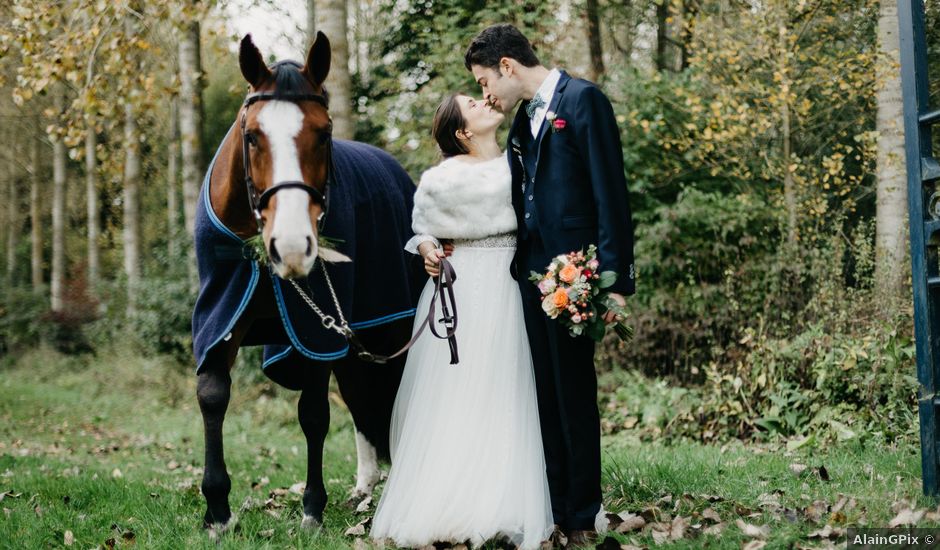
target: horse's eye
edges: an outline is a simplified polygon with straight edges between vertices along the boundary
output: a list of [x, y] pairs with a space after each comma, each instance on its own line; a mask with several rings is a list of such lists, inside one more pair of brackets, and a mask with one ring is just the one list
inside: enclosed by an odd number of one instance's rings
[[247, 133], [246, 135], [246, 139], [249, 145], [253, 147], [257, 147], [258, 145], [258, 139], [256, 134], [252, 133]]

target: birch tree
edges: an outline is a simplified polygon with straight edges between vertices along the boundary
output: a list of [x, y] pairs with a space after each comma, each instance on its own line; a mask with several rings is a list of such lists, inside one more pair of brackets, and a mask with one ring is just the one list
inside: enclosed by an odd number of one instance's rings
[[906, 170], [904, 165], [903, 107], [900, 81], [897, 3], [882, 1], [880, 5], [878, 27], [879, 49], [882, 58], [878, 64], [877, 123], [878, 138], [877, 169], [876, 254], [876, 283], [882, 296], [898, 298], [904, 291], [904, 278], [908, 247]]
[[198, 21], [193, 21], [181, 31], [179, 45], [179, 64], [180, 86], [179, 103], [183, 200], [186, 232], [191, 238], [194, 234], [196, 206], [201, 177], [204, 171], [201, 155], [202, 101], [202, 75], [200, 49], [200, 26]]
[[64, 86], [59, 86], [55, 96], [55, 105], [54, 109], [57, 116], [57, 122], [50, 127], [50, 138], [53, 144], [53, 188], [52, 211], [52, 261], [50, 283], [50, 299], [51, 309], [55, 312], [63, 311], [63, 288], [65, 273], [65, 218], [67, 149], [64, 140], [65, 129], [62, 127], [61, 118], [65, 108], [66, 100]]
[[351, 101], [352, 87], [349, 66], [349, 54], [347, 34], [347, 0], [323, 0], [316, 6], [317, 26], [329, 39], [331, 46], [331, 59], [330, 72], [325, 85], [330, 93], [330, 113], [333, 119], [334, 137], [342, 139], [351, 139], [355, 132], [355, 124], [352, 116]]
[[42, 263], [43, 256], [42, 237], [42, 219], [40, 205], [40, 141], [38, 135], [33, 135], [30, 140], [30, 221], [31, 229], [30, 236], [31, 252], [30, 256], [32, 289], [34, 293], [41, 293], [43, 284]]

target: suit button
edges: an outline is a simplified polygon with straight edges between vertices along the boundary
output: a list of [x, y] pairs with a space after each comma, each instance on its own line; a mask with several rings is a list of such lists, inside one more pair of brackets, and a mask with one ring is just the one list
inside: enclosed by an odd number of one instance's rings
[[531, 216], [530, 212], [525, 214], [525, 219], [529, 219]]
[[535, 183], [535, 178], [533, 175], [531, 178], [531, 183], [535, 184], [533, 183]]
[[530, 194], [528, 197], [529, 202], [534, 200], [534, 196]]

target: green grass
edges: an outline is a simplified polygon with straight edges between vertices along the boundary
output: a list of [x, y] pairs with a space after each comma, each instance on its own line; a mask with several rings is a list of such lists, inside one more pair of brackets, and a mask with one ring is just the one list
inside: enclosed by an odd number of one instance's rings
[[[201, 418], [195, 400], [195, 376], [173, 364], [118, 351], [107, 357], [74, 359], [41, 349], [4, 364], [0, 372], [0, 491], [6, 494], [0, 502], [0, 544], [18, 548], [62, 547], [66, 531], [73, 533], [75, 548], [106, 546], [112, 538], [115, 547], [168, 548], [349, 548], [356, 541], [343, 533], [368, 515], [355, 513], [344, 501], [354, 481], [355, 453], [352, 422], [337, 396], [332, 397], [332, 424], [326, 445], [324, 477], [330, 496], [323, 529], [316, 534], [300, 530], [300, 495], [288, 491], [265, 506], [274, 488], [288, 488], [303, 480], [306, 461], [303, 436], [296, 422], [296, 393], [278, 390], [245, 369], [235, 371], [232, 398], [225, 426], [226, 457], [233, 484], [230, 502], [239, 519], [236, 530], [223, 536], [219, 545], [200, 527], [204, 506], [199, 490], [202, 462]], [[920, 509], [937, 506], [921, 495], [919, 449], [909, 441], [891, 447], [852, 443], [822, 451], [801, 451], [793, 455], [778, 447], [735, 443], [722, 447], [685, 443], [641, 442], [627, 431], [604, 438], [605, 503], [608, 510], [644, 513], [650, 520], [669, 524], [677, 515], [692, 524], [711, 525], [699, 515], [710, 506], [728, 525], [720, 536], [692, 535], [692, 526], [683, 539], [664, 545], [673, 548], [739, 548], [747, 539], [734, 524], [736, 519], [770, 527], [769, 549], [821, 543], [806, 536], [828, 522], [836, 526], [886, 526], [903, 500]], [[823, 512], [818, 524], [806, 518], [805, 509], [817, 500], [834, 505], [842, 495], [856, 499], [856, 507], [836, 514]], [[652, 546], [655, 538], [647, 531], [615, 536], [619, 541]], [[789, 465], [799, 462], [811, 468], [802, 476], [794, 475]], [[829, 482], [810, 470], [825, 466]], [[917, 526], [939, 525], [935, 519], [925, 518]]]

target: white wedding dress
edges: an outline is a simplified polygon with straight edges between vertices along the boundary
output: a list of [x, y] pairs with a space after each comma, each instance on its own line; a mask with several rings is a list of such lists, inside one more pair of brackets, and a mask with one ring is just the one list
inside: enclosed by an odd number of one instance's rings
[[[415, 232], [454, 240], [454, 252], [449, 258], [458, 276], [453, 288], [459, 319], [456, 335], [460, 364], [451, 365], [448, 343], [425, 333], [410, 350], [393, 412], [391, 431], [391, 469], [373, 521], [372, 538], [393, 540], [398, 546], [419, 547], [441, 541], [480, 543], [505, 536], [523, 549], [535, 549], [552, 534], [553, 524], [538, 417], [534, 376], [518, 287], [509, 270], [515, 250], [515, 220], [509, 197], [510, 175], [504, 157], [474, 165], [452, 158], [425, 173], [415, 198]], [[419, 299], [418, 318], [427, 310], [434, 289], [430, 280]], [[427, 236], [413, 238], [412, 247]]]

